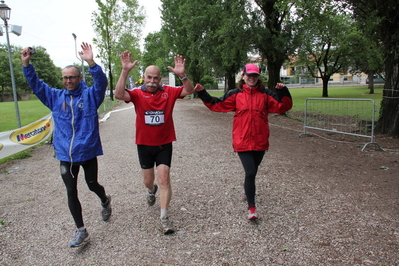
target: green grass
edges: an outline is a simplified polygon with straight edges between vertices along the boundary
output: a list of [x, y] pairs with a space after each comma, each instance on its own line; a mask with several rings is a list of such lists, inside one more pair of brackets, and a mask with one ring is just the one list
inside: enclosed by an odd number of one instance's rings
[[119, 104], [124, 101], [118, 100], [114, 98], [114, 101], [111, 100], [110, 97], [106, 96], [103, 102], [98, 109], [98, 113], [101, 114], [106, 113], [112, 110], [115, 106], [119, 105]]
[[[382, 92], [383, 86], [375, 86], [374, 90], [374, 94], [369, 94], [368, 86], [351, 86], [347, 87], [329, 87], [328, 92], [329, 98], [340, 98], [363, 99], [370, 99], [374, 100], [377, 107], [378, 108], [382, 99]], [[303, 111], [304, 109], [305, 100], [308, 98], [322, 98], [322, 87], [316, 87], [314, 88], [291, 88], [290, 90], [293, 100], [293, 107], [291, 110], [291, 112]], [[216, 97], [220, 97], [224, 94], [223, 91], [211, 91], [210, 94]]]
[[[36, 121], [50, 113], [50, 110], [39, 101], [36, 96], [32, 95], [29, 100], [25, 101], [18, 101], [19, 112], [20, 116], [21, 126], [25, 126], [31, 123]], [[16, 129], [18, 127], [15, 108], [14, 102], [0, 102], [0, 122], [1, 120], [0, 128], [0, 132]]]
[[[370, 99], [374, 100], [377, 107], [378, 108], [382, 99], [382, 92], [383, 86], [375, 86], [374, 90], [374, 94], [369, 94], [368, 86], [352, 86], [348, 87], [329, 87], [328, 92], [329, 98], [339, 98], [362, 99]], [[303, 111], [304, 109], [305, 100], [308, 98], [322, 98], [322, 88], [298, 88], [290, 89], [294, 104], [292, 110], [293, 112], [298, 111]]]

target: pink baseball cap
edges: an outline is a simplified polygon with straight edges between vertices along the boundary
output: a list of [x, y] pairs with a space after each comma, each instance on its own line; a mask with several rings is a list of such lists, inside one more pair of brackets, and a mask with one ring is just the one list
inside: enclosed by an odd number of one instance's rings
[[246, 65], [245, 66], [243, 70], [243, 74], [248, 75], [255, 74], [260, 75], [260, 72], [258, 66], [254, 64], [251, 63]]

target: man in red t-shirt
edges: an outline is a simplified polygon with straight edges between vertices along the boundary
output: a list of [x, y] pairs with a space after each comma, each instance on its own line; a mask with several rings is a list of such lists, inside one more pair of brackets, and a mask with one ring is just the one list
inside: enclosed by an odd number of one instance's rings
[[180, 55], [174, 56], [175, 67], [168, 67], [171, 71], [179, 77], [183, 84], [181, 87], [176, 87], [160, 85], [161, 80], [160, 69], [156, 66], [152, 65], [147, 67], [143, 76], [144, 82], [143, 86], [129, 90], [125, 90], [126, 82], [129, 73], [137, 63], [137, 60], [131, 62], [131, 53], [127, 51], [121, 53], [122, 71], [115, 90], [115, 97], [126, 102], [133, 102], [136, 113], [136, 142], [140, 164], [143, 171], [144, 184], [148, 189], [147, 202], [150, 207], [155, 204], [155, 195], [159, 187], [154, 183], [155, 177], [154, 165], [156, 165], [157, 171], [157, 180], [160, 190], [161, 220], [161, 226], [164, 234], [169, 234], [174, 232], [173, 227], [168, 218], [168, 209], [171, 198], [172, 192], [170, 181], [170, 170], [172, 154], [172, 142], [176, 140], [174, 125], [172, 115], [176, 99], [182, 98], [193, 93], [194, 89], [192, 83], [185, 74], [185, 59]]

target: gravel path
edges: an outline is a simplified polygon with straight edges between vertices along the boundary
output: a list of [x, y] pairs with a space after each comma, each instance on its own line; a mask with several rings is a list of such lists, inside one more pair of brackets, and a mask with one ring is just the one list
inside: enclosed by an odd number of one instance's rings
[[175, 234], [164, 236], [159, 231], [159, 203], [147, 208], [144, 188], [134, 142], [134, 111], [129, 104], [121, 104], [100, 127], [105, 156], [99, 156], [99, 181], [112, 196], [113, 215], [107, 223], [100, 219], [100, 203], [96, 195], [87, 189], [81, 172], [79, 176], [79, 194], [83, 209], [84, 220], [91, 238], [87, 244], [79, 248], [68, 248], [74, 229], [74, 223], [67, 207], [65, 189], [59, 174], [59, 163], [53, 156], [52, 148], [48, 145], [37, 148], [31, 158], [0, 166], [0, 219], [5, 224], [0, 227], [0, 265], [399, 265], [399, 174], [398, 153], [373, 151], [361, 152], [359, 145], [331, 142], [315, 137], [298, 137], [303, 125], [282, 116], [270, 115], [271, 129], [271, 147], [260, 168], [257, 179], [257, 205], [260, 218], [256, 223], [246, 221], [246, 203], [242, 201], [243, 171], [237, 155], [231, 149], [231, 128], [233, 113], [212, 113], [197, 100], [184, 99], [177, 102], [174, 115], [177, 134], [171, 171], [173, 194], [170, 211], [170, 218], [178, 230]]

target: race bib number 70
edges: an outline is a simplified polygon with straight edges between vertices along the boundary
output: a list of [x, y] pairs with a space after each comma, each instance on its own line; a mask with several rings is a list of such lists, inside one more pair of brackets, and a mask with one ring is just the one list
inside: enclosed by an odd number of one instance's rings
[[145, 124], [153, 126], [160, 125], [164, 124], [164, 111], [162, 110], [158, 111], [145, 111]]

